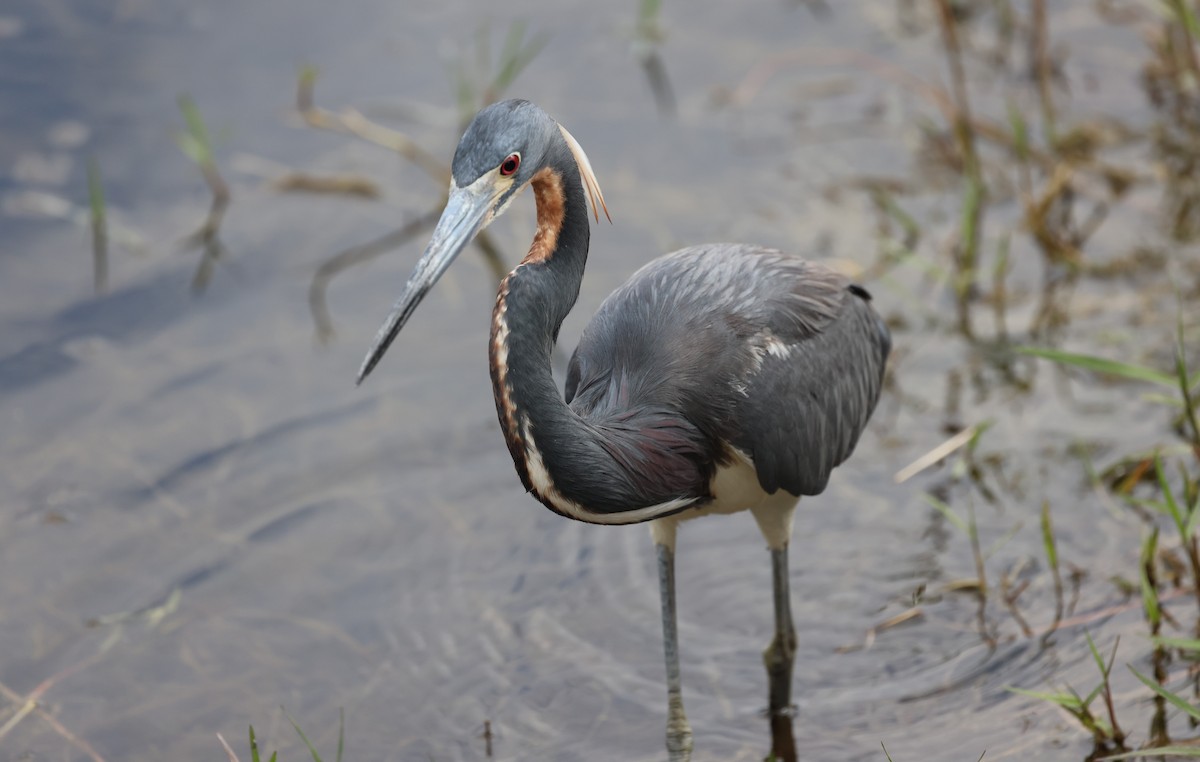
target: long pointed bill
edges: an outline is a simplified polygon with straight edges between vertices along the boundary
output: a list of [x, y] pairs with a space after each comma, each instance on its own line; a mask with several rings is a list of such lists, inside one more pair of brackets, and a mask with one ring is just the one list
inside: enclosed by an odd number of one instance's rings
[[424, 253], [409, 278], [402, 294], [376, 335], [372, 347], [361, 365], [357, 378], [359, 385], [374, 368], [425, 295], [458, 255], [490, 220], [490, 213], [497, 197], [503, 189], [482, 179], [465, 188], [452, 186], [446, 206]]

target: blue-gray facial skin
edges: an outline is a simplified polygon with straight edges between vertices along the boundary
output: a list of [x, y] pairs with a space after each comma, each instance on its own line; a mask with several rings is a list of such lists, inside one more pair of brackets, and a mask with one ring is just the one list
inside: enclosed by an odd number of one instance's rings
[[547, 147], [554, 144], [558, 124], [538, 106], [524, 100], [508, 100], [490, 105], [481, 111], [470, 124], [459, 142], [452, 164], [453, 183], [459, 187], [467, 187], [484, 175], [500, 166], [513, 152], [521, 155], [521, 165], [513, 176], [515, 189], [523, 186], [543, 164]]

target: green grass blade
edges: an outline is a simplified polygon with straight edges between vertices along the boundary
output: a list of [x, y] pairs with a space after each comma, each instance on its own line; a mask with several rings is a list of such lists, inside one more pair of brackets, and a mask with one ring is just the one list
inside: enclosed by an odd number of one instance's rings
[[974, 544], [978, 545], [979, 536], [973, 501], [968, 500], [968, 511], [967, 532], [968, 536]]
[[1154, 636], [1150, 639], [1156, 646], [1170, 648], [1174, 648], [1185, 651], [1200, 651], [1200, 639], [1196, 639], [1178, 638], [1162, 636]]
[[654, 28], [661, 8], [661, 0], [644, 0], [639, 4], [638, 21], [638, 25], [640, 29], [649, 29]]
[[510, 26], [498, 62], [499, 68], [493, 80], [493, 88], [498, 92], [513, 81], [510, 77], [516, 77], [511, 72], [513, 66], [520, 61], [523, 41], [525, 34], [525, 24], [519, 21], [514, 21]]
[[1165, 515], [1169, 515], [1170, 511], [1165, 503], [1161, 501], [1153, 500], [1142, 498], [1127, 497], [1127, 503], [1149, 509], [1155, 512]]
[[1139, 571], [1140, 575], [1142, 597], [1146, 616], [1152, 630], [1156, 632], [1161, 622], [1161, 613], [1158, 600], [1157, 591], [1150, 581], [1148, 574], [1148, 569], [1155, 559], [1158, 534], [1158, 530], [1156, 526], [1148, 536], [1143, 546]]
[[106, 203], [98, 163], [94, 157], [89, 157], [87, 163], [87, 179], [90, 215], [90, 224], [94, 266], [94, 286], [97, 293], [106, 290], [108, 277], [108, 226], [106, 216]]
[[1010, 99], [1008, 103], [1008, 114], [1014, 145], [1017, 150], [1018, 159], [1027, 159], [1029, 146], [1027, 125], [1020, 109], [1017, 104]]
[[1124, 363], [1104, 358], [1067, 352], [1043, 347], [1021, 346], [1014, 349], [1019, 353], [1051, 360], [1060, 363], [1100, 373], [1167, 386], [1173, 389], [1178, 389], [1178, 379], [1173, 375], [1169, 375], [1148, 367]]
[[1045, 551], [1049, 563], [1052, 569], [1057, 570], [1059, 565], [1055, 538], [1052, 524], [1050, 514], [1049, 502], [1044, 500], [1041, 515], [1041, 526]]
[[[1102, 681], [1085, 697], [1081, 701], [1081, 707], [1085, 709], [1089, 707], [1091, 704], [1104, 688], [1104, 682]], [[1106, 729], [1107, 729], [1107, 724], [1096, 718], [1095, 722]]]
[[513, 23], [499, 62], [500, 68], [492, 82], [492, 90], [497, 96], [508, 88], [520, 74], [540, 53], [549, 41], [549, 36], [544, 33], [535, 34], [528, 41], [524, 41], [524, 24]]
[[1169, 11], [1175, 16], [1177, 20], [1194, 40], [1200, 40], [1200, 24], [1194, 12], [1186, 0], [1165, 0], [1164, 3]]
[[457, 103], [460, 122], [466, 124], [475, 110], [475, 92], [465, 64], [460, 61], [453, 69], [452, 75], [455, 83], [455, 98]]
[[315, 65], [307, 64], [301, 67], [298, 77], [301, 87], [311, 88], [314, 86], [319, 75], [319, 69]]
[[1185, 529], [1185, 538], [1191, 538], [1196, 530], [1198, 521], [1200, 521], [1200, 492], [1198, 492], [1192, 503], [1188, 508], [1188, 520]]
[[1107, 681], [1112, 664], [1106, 665], [1094, 642], [1089, 633], [1084, 633], [1091, 653], [1103, 678]]
[[249, 742], [251, 758], [251, 762], [260, 762], [260, 756], [253, 727], [252, 724], [249, 728]]
[[93, 226], [103, 226], [106, 218], [106, 203], [98, 165], [94, 157], [89, 157], [87, 164], [87, 177], [89, 197], [89, 204]]
[[211, 140], [206, 126], [194, 101], [187, 94], [179, 97], [179, 107], [183, 115], [188, 131], [179, 139], [181, 147], [194, 161], [202, 166], [214, 166], [215, 162]]
[[1174, 522], [1180, 534], [1182, 540], [1186, 542], [1187, 538], [1186, 531], [1186, 520], [1181, 511], [1168, 482], [1162, 464], [1161, 458], [1156, 455], [1155, 460], [1156, 475], [1164, 500], [1163, 504], [1168, 514]]
[[[512, 22], [499, 62], [503, 68], [520, 65], [514, 74], [519, 73], [519, 69], [528, 63], [531, 52], [534, 56], [538, 47], [538, 42], [545, 35], [536, 33], [526, 39], [526, 25], [522, 22]], [[511, 83], [511, 78], [506, 83]]]
[[1151, 393], [1141, 394], [1142, 400], [1153, 403], [1181, 409], [1184, 407], [1184, 402], [1176, 397], [1170, 396], [1165, 394]]
[[1131, 666], [1129, 666], [1130, 671], [1142, 682], [1153, 690], [1160, 696], [1196, 720], [1200, 720], [1200, 708], [1194, 706], [1176, 694], [1169, 691], [1157, 682], [1144, 676]]
[[904, 210], [895, 200], [892, 194], [878, 188], [872, 195], [873, 200], [887, 216], [900, 225], [904, 232], [904, 240], [906, 244], [906, 248], [910, 248], [918, 242], [921, 236], [921, 227], [914, 217]]
[[292, 725], [307, 747], [311, 754], [314, 762], [323, 762], [317, 750], [293, 718], [281, 707], [285, 716]]
[[1062, 707], [1072, 712], [1078, 712], [1084, 708], [1083, 700], [1079, 696], [1067, 693], [1052, 693], [1035, 691], [1009, 686], [1005, 690], [1022, 695], [1048, 702]]
[[979, 237], [977, 233], [977, 226], [980, 221], [980, 212], [985, 199], [986, 189], [976, 171], [968, 174], [964, 181], [964, 191], [960, 225], [961, 254], [958, 260], [958, 270], [955, 281], [956, 292], [960, 297], [964, 295], [974, 281]]
[[939, 511], [944, 517], [960, 530], [969, 535], [970, 531], [967, 523], [961, 518], [955, 514], [952, 508], [941, 500], [928, 493], [922, 493], [922, 497], [933, 507]]
[[337, 750], [336, 757], [336, 762], [342, 762], [343, 758], [344, 744], [344, 708], [339, 708], [339, 729]]
[[994, 425], [994, 421], [990, 419], [986, 419], [974, 425], [974, 431], [964, 449], [968, 452], [973, 454], [981, 440], [982, 434], [989, 430]]
[[185, 155], [192, 161], [198, 165], [203, 166], [207, 158], [207, 154], [203, 146], [189, 134], [181, 133], [175, 136], [176, 142]]
[[1181, 298], [1177, 298], [1177, 323], [1175, 353], [1175, 368], [1177, 381], [1183, 403], [1184, 415], [1192, 429], [1191, 442], [1200, 448], [1200, 420], [1197, 416], [1196, 402], [1191, 390], [1192, 385], [1187, 368], [1187, 358], [1185, 346], [1184, 327]]
[[989, 560], [1014, 538], [1024, 527], [1024, 521], [1018, 521], [1002, 536], [993, 541], [983, 553], [984, 558]]

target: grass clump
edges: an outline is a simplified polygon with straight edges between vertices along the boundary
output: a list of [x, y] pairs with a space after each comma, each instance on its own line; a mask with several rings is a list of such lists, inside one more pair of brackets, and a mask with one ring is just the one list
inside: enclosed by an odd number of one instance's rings
[[[285, 711], [281, 709], [286, 717], [308, 749], [314, 762], [324, 762], [323, 758], [296, 721]], [[334, 762], [342, 762], [344, 751], [344, 710], [340, 710], [338, 740]], [[252, 724], [249, 728], [249, 744], [250, 762], [261, 762], [260, 751]], [[218, 733], [218, 738], [230, 762], [240, 762], [240, 759], [223, 737]], [[267, 762], [277, 762], [277, 752], [272, 752]]]

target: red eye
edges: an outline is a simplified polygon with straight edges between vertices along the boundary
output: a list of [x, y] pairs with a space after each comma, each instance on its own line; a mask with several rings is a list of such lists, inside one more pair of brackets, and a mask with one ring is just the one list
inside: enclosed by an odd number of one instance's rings
[[519, 153], [513, 153], [504, 160], [500, 166], [499, 170], [501, 175], [506, 176], [510, 176], [516, 172], [520, 165], [521, 157]]

